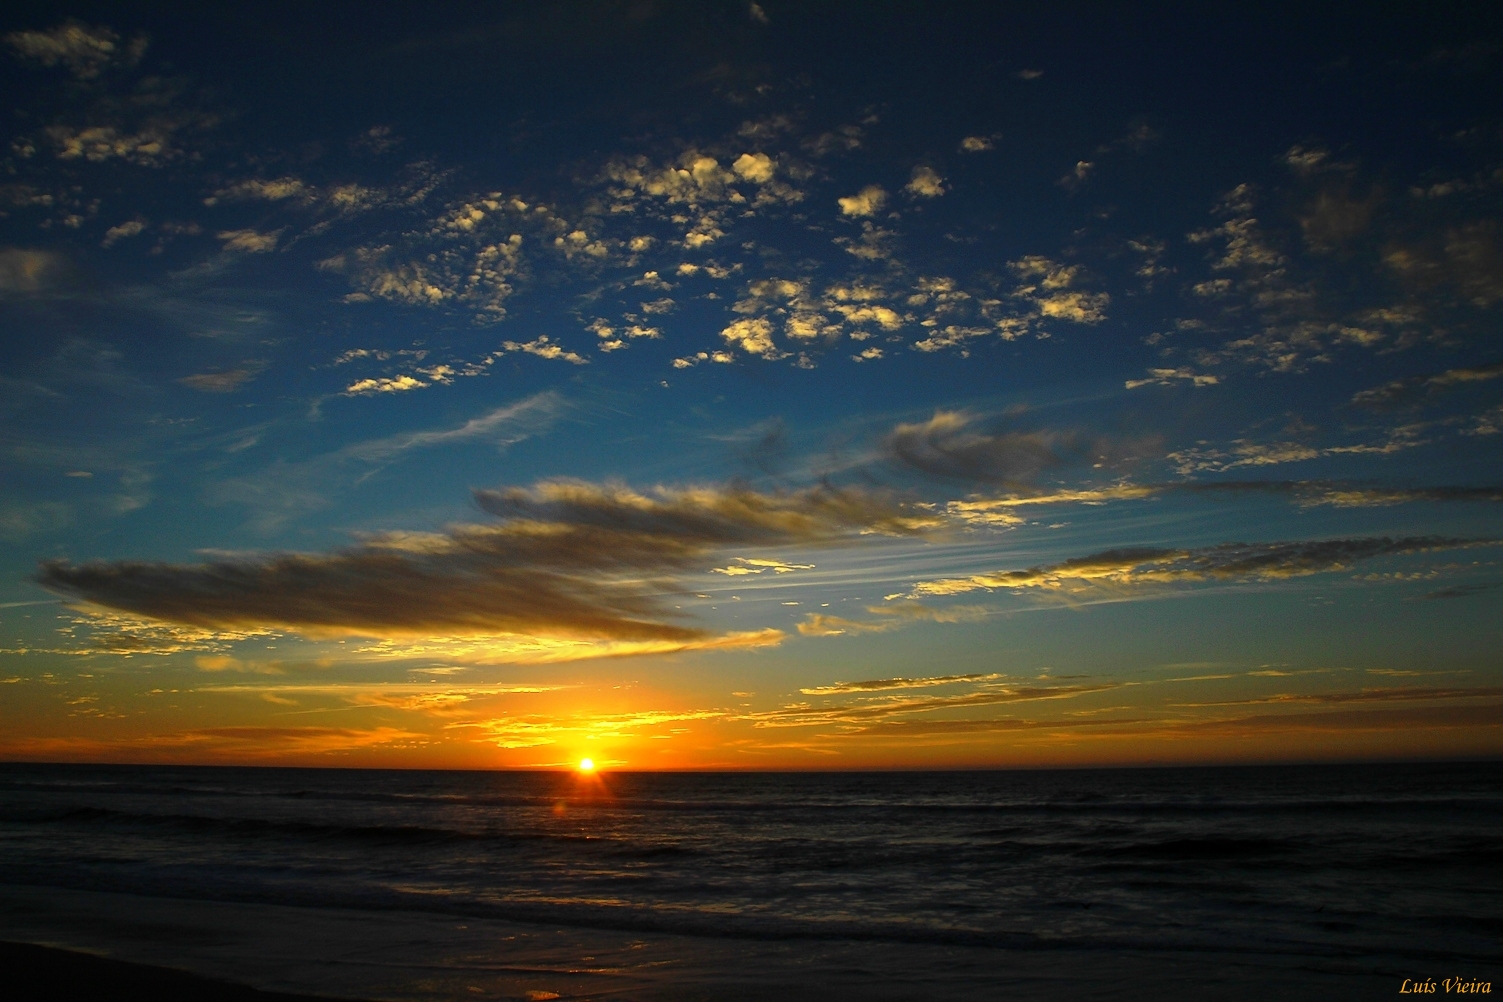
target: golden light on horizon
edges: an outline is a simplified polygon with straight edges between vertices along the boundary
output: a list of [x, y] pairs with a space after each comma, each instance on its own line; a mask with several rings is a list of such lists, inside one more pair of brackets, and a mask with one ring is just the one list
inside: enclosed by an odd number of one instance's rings
[[583, 773], [592, 773], [595, 767], [592, 758], [585, 757], [581, 759], [578, 766], [578, 770]]

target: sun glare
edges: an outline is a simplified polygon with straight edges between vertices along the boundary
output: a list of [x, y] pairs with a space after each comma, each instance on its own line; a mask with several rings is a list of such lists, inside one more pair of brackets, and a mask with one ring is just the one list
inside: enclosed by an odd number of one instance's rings
[[580, 772], [588, 773], [593, 771], [595, 767], [592, 758], [583, 758], [579, 763], [578, 768]]

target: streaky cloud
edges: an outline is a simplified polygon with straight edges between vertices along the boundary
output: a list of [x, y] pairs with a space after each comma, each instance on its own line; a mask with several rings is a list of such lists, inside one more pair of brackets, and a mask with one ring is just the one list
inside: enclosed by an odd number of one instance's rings
[[1382, 556], [1496, 545], [1503, 540], [1429, 536], [1396, 538], [1376, 537], [1261, 543], [1230, 543], [1198, 548], [1137, 547], [1112, 549], [1050, 565], [917, 583], [911, 596], [944, 596], [991, 589], [1037, 589], [1065, 593], [1080, 592], [1096, 587], [1130, 587], [1212, 581], [1269, 581], [1289, 579], [1344, 569], [1354, 563]]

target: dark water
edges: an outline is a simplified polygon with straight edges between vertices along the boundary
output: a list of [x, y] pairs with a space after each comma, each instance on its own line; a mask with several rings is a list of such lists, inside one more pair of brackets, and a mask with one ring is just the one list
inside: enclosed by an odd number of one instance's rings
[[320, 908], [406, 910], [560, 926], [752, 940], [840, 940], [1032, 950], [1208, 950], [1326, 957], [1375, 956], [1427, 970], [1466, 965], [1496, 969], [1503, 951], [1503, 763], [1083, 771], [848, 774], [610, 774], [592, 781], [561, 774], [0, 765], [0, 883]]

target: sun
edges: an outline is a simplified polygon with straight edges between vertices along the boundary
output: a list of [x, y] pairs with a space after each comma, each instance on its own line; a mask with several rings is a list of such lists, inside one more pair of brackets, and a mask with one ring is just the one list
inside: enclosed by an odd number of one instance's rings
[[593, 760], [587, 757], [580, 760], [578, 767], [578, 770], [583, 773], [588, 773], [593, 771], [595, 767]]

